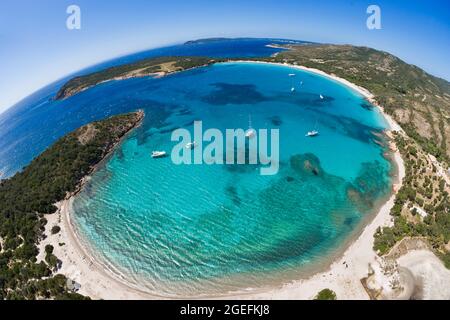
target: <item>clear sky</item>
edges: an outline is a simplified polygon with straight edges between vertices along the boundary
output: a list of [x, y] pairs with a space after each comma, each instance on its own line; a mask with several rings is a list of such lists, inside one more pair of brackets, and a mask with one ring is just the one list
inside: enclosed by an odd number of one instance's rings
[[[87, 66], [125, 54], [160, 46], [205, 37], [274, 37], [334, 43], [346, 43], [368, 46], [390, 52], [410, 63], [416, 64], [432, 74], [450, 80], [450, 1], [446, 0], [374, 0], [370, 1], [360, 0], [287, 0], [260, 0], [256, 1], [234, 0], [184, 0], [178, 1], [140, 0], [0, 0], [0, 113], [23, 98], [51, 82]], [[368, 30], [366, 26], [367, 6], [375, 4], [381, 8], [382, 30]], [[70, 30], [66, 29], [67, 7], [73, 3], [81, 8], [81, 30]]]

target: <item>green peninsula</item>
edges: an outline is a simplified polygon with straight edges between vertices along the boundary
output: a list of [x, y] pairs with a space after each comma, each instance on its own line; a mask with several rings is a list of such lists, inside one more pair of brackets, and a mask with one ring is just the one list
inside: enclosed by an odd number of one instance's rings
[[44, 261], [37, 261], [38, 250], [37, 243], [42, 239], [44, 228], [47, 222], [44, 214], [54, 214], [57, 209], [54, 204], [64, 199], [78, 190], [81, 186], [82, 178], [91, 173], [97, 164], [108, 155], [127, 133], [140, 124], [144, 113], [142, 111], [112, 117], [105, 120], [88, 124], [63, 137], [32, 161], [26, 168], [9, 179], [0, 181], [0, 300], [7, 299], [78, 299], [84, 297], [68, 289], [66, 277], [57, 273], [59, 262], [58, 258], [53, 255], [51, 246], [45, 248], [46, 253]]
[[215, 59], [200, 57], [158, 57], [146, 59], [133, 63], [111, 67], [94, 73], [76, 77], [68, 81], [57, 93], [55, 99], [58, 100], [67, 98], [98, 84], [113, 80], [121, 80], [149, 76], [163, 76], [172, 73], [189, 69], [196, 67], [205, 66], [220, 61], [219, 59]]

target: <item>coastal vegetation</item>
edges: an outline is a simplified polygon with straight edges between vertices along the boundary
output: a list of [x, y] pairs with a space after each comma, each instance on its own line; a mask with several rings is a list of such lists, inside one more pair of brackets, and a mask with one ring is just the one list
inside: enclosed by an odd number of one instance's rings
[[426, 152], [412, 139], [401, 133], [395, 133], [395, 140], [404, 161], [406, 173], [402, 186], [398, 192], [391, 213], [394, 218], [394, 227], [379, 228], [375, 236], [374, 249], [380, 254], [386, 254], [397, 242], [406, 237], [423, 237], [435, 252], [443, 261], [448, 269], [450, 266], [450, 255], [449, 251], [450, 235], [450, 186], [442, 166], [436, 161], [434, 157]]
[[[63, 137], [36, 158], [25, 168], [11, 178], [0, 181], [0, 299], [83, 299], [84, 297], [67, 289], [67, 278], [56, 272], [62, 263], [53, 253], [54, 248], [50, 245], [45, 246], [45, 256], [44, 261], [38, 261], [39, 250], [37, 244], [44, 236], [45, 225], [47, 224], [46, 214], [54, 214], [57, 210], [56, 203], [64, 199], [69, 194], [75, 192], [80, 187], [82, 178], [89, 174], [98, 163], [107, 155], [126, 133], [138, 125], [143, 117], [142, 111], [128, 114], [115, 116], [105, 120], [89, 124]], [[58, 228], [53, 227], [51, 233], [59, 232]]]

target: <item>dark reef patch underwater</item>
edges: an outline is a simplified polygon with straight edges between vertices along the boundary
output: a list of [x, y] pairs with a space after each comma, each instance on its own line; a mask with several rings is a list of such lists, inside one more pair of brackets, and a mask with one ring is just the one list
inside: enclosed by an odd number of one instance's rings
[[251, 84], [240, 84], [218, 83], [212, 84], [216, 89], [204, 97], [203, 96], [203, 101], [212, 105], [242, 104], [254, 104], [262, 102], [267, 100], [264, 95], [257, 91], [255, 86]]

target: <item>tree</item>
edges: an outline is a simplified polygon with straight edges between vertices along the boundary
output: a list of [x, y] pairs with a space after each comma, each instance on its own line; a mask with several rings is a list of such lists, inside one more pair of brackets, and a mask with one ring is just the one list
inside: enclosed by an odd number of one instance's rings
[[45, 249], [46, 254], [52, 254], [54, 249], [55, 248], [51, 245], [47, 245], [46, 244]]
[[334, 291], [330, 289], [327, 288], [322, 290], [315, 296], [314, 300], [337, 300], [337, 297]]
[[58, 234], [56, 233], [60, 232], [61, 228], [58, 226], [56, 225], [52, 227], [51, 232], [53, 234]]

